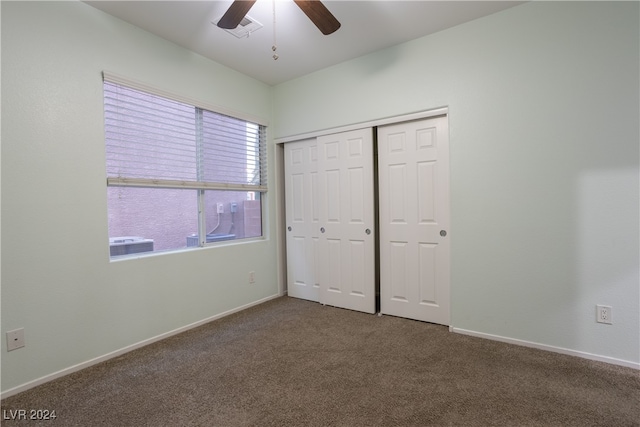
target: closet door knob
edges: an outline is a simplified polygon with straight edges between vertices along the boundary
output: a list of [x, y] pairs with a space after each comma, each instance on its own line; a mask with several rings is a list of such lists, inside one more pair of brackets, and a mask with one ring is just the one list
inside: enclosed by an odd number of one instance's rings
[[369, 235], [371, 234], [371, 230], [367, 228], [365, 231], [366, 234]]
[[320, 228], [321, 233], [325, 233], [325, 228], [323, 227]]
[[448, 234], [447, 233], [445, 230], [441, 230], [440, 233], [441, 236], [444, 237]]
[[287, 227], [288, 231], [292, 231], [292, 227], [290, 226]]

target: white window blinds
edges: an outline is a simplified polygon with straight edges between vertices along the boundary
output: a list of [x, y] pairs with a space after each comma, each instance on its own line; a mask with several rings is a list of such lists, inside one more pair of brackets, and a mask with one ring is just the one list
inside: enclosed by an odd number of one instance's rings
[[258, 191], [267, 191], [266, 170], [266, 147], [265, 126], [211, 111], [189, 104], [110, 81], [105, 74], [104, 89], [106, 148], [108, 185], [121, 186]]

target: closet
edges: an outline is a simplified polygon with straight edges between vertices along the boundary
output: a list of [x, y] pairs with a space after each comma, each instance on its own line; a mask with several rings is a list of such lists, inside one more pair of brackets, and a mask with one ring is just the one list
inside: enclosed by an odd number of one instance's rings
[[443, 115], [328, 134], [286, 143], [284, 147], [287, 265], [287, 281], [288, 295], [334, 306], [372, 313], [378, 308], [380, 313], [449, 325], [449, 157], [447, 116]]

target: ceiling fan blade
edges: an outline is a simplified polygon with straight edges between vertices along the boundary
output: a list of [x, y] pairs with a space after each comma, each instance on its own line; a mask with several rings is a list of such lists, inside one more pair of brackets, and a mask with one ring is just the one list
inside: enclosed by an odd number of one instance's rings
[[334, 32], [340, 28], [341, 24], [319, 0], [293, 0], [323, 34], [328, 35]]
[[256, 1], [257, 0], [235, 0], [219, 21], [217, 24], [218, 27], [226, 29], [233, 29], [237, 27], [251, 8]]

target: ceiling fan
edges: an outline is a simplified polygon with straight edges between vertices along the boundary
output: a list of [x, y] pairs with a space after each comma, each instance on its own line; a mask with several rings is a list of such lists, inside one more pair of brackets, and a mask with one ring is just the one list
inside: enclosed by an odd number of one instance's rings
[[[341, 24], [319, 0], [293, 0], [297, 5], [307, 16], [323, 34], [328, 35], [334, 32], [340, 28]], [[230, 7], [218, 22], [217, 26], [224, 29], [233, 29], [238, 26], [256, 1], [257, 0], [234, 0]]]

